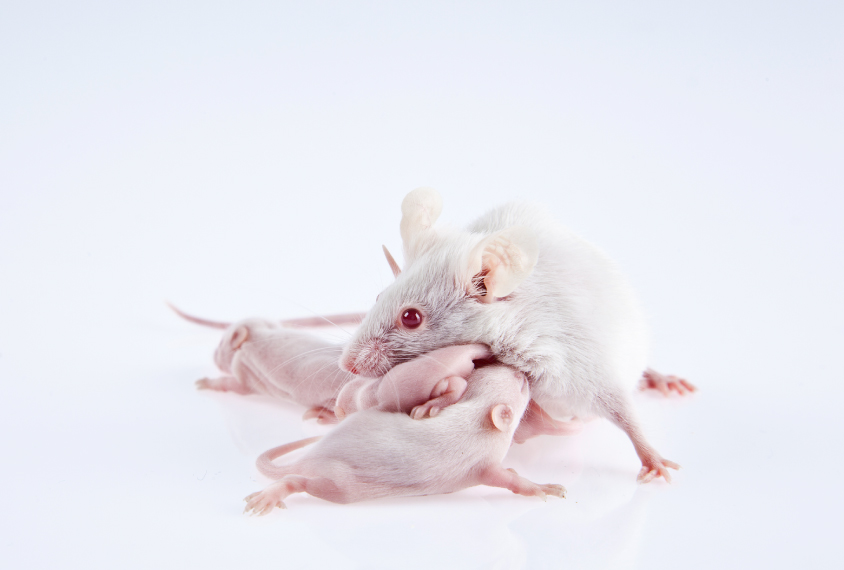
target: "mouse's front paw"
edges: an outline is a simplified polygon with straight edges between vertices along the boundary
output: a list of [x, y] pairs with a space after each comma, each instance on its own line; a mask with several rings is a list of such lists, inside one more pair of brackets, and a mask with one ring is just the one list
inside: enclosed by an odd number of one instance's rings
[[255, 515], [262, 516], [267, 514], [275, 508], [286, 509], [285, 505], [278, 494], [269, 489], [268, 489], [251, 494], [244, 499], [247, 503], [244, 510], [244, 514], [251, 511], [250, 515]]
[[663, 477], [670, 484], [671, 478], [667, 468], [678, 470], [681, 466], [676, 463], [660, 457], [655, 457], [647, 461], [643, 461], [643, 466], [637, 478], [637, 482], [642, 483], [647, 483], [659, 477]]
[[672, 390], [681, 395], [685, 395], [697, 391], [696, 387], [685, 379], [672, 375], [664, 375], [651, 369], [647, 369], [644, 373], [639, 385], [639, 390], [655, 389], [667, 397]]

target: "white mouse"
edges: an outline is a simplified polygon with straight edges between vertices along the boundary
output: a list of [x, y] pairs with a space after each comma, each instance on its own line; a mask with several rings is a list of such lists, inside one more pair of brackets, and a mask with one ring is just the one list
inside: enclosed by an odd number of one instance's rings
[[[538, 411], [547, 410], [552, 416], [605, 417], [627, 432], [643, 464], [638, 480], [645, 482], [659, 476], [671, 480], [667, 468], [680, 468], [677, 464], [664, 459], [648, 444], [635, 416], [630, 393], [647, 368], [648, 336], [644, 315], [630, 285], [611, 260], [600, 250], [554, 222], [537, 207], [514, 203], [487, 212], [465, 230], [433, 228], [443, 206], [438, 193], [428, 187], [409, 192], [402, 204], [401, 232], [405, 261], [402, 269], [387, 255], [396, 280], [384, 291], [345, 347], [339, 363], [344, 370], [364, 376], [380, 377], [394, 366], [441, 347], [459, 344], [479, 343], [487, 345], [498, 360], [527, 374]], [[530, 413], [523, 421], [527, 437], [541, 433], [560, 433], [547, 413], [532, 425]]]
[[[501, 466], [520, 418], [530, 399], [529, 386], [523, 374], [507, 366], [495, 365], [476, 369], [471, 375], [463, 398], [434, 416], [418, 421], [401, 412], [386, 412], [372, 408], [352, 414], [324, 437], [306, 439], [269, 450], [258, 459], [257, 467], [264, 475], [278, 480], [261, 491], [248, 496], [245, 511], [262, 516], [276, 507], [285, 508], [283, 500], [292, 493], [303, 492], [336, 503], [348, 503], [378, 498], [449, 493], [480, 484], [501, 487], [526, 496], [565, 496], [565, 489], [559, 485], [538, 485]], [[315, 441], [315, 445], [307, 450], [304, 457], [288, 465], [280, 466], [273, 463], [274, 459]]]

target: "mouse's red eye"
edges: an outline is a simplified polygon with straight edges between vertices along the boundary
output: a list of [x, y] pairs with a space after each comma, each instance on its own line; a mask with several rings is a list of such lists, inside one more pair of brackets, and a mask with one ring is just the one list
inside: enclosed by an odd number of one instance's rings
[[420, 326], [422, 323], [423, 318], [421, 313], [416, 309], [411, 308], [404, 311], [401, 316], [401, 323], [405, 328], [410, 329], [414, 329]]

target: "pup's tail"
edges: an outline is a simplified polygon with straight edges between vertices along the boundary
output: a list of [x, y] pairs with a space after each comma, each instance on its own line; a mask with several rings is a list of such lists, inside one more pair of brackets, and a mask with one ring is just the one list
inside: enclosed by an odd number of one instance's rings
[[[348, 313], [346, 314], [341, 314], [300, 318], [282, 320], [278, 321], [282, 326], [289, 328], [311, 328], [329, 326], [341, 326], [348, 325], [355, 326], [359, 325], [366, 315], [366, 313]], [[177, 315], [190, 322], [204, 326], [221, 329], [226, 329], [233, 323], [228, 323], [208, 320], [186, 314], [169, 302], [165, 302]]]
[[221, 329], [225, 329], [229, 327], [231, 323], [220, 322], [203, 319], [186, 314], [169, 302], [165, 301], [165, 302], [177, 315], [190, 322], [204, 326]]
[[279, 479], [288, 473], [288, 470], [283, 467], [273, 464], [273, 460], [291, 452], [304, 447], [319, 440], [323, 436], [316, 436], [285, 444], [271, 449], [260, 455], [256, 461], [256, 466], [262, 474], [272, 479]]

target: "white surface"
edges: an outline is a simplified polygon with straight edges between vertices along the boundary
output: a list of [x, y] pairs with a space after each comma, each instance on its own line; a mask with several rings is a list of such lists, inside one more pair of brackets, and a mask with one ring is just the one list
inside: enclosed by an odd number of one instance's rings
[[[274, 8], [273, 3], [112, 5], [4, 3], [0, 10], [0, 403], [2, 507], [0, 567], [171, 568], [331, 567], [340, 568], [749, 568], [833, 567], [842, 565], [842, 352], [844, 337], [842, 201], [844, 151], [842, 10], [840, 2], [590, 4], [586, 6], [372, 3], [355, 7], [313, 2]], [[635, 485], [638, 460], [622, 432], [596, 421], [580, 437], [535, 440], [513, 450], [507, 463], [536, 481], [564, 483], [570, 496], [544, 503], [485, 487], [445, 496], [338, 506], [303, 496], [289, 499], [289, 510], [260, 519], [241, 516], [242, 497], [264, 485], [252, 463], [265, 448], [324, 429], [298, 419], [302, 410], [253, 398], [195, 392], [192, 381], [214, 372], [210, 357], [218, 334], [180, 321], [163, 306], [164, 298], [207, 318], [288, 317], [366, 309], [391, 277], [379, 250], [382, 242], [399, 255], [399, 203], [405, 192], [419, 185], [434, 185], [445, 198], [443, 221], [463, 224], [489, 206], [517, 198], [543, 202], [561, 220], [607, 250], [628, 272], [651, 315], [655, 368], [688, 376], [702, 391], [688, 400], [637, 395], [640, 414], [657, 449], [683, 465], [671, 484]]]

